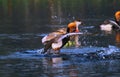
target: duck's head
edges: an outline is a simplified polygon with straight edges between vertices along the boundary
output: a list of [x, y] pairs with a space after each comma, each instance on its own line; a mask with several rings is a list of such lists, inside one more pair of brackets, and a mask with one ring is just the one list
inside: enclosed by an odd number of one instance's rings
[[74, 32], [79, 32], [79, 28], [78, 28], [80, 24], [81, 26], [82, 22], [79, 18], [78, 20], [76, 20], [73, 22], [69, 23], [67, 29], [67, 33]]
[[120, 20], [120, 11], [117, 11], [115, 14], [115, 18], [118, 23]]

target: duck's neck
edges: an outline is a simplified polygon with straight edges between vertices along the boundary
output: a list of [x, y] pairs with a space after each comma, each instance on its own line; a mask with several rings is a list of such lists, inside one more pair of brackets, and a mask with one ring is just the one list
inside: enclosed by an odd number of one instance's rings
[[120, 27], [120, 21], [116, 21], [116, 22]]
[[70, 28], [67, 27], [67, 29], [66, 33], [69, 33], [70, 32]]
[[120, 26], [120, 19], [119, 21], [115, 18], [116, 23]]
[[78, 26], [83, 23], [81, 22], [76, 21], [75, 24], [76, 22], [76, 30], [78, 30], [79, 32]]
[[75, 21], [77, 28], [81, 23], [82, 22]]

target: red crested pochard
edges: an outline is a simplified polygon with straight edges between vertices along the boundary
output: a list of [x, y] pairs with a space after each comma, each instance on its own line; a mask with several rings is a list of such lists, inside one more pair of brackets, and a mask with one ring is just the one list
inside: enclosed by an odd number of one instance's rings
[[[62, 29], [58, 29], [57, 31], [50, 33], [42, 38], [42, 42], [44, 45], [44, 49], [42, 53], [47, 53], [48, 52], [49, 53], [51, 49], [55, 52], [53, 53], [59, 53], [59, 50], [69, 41], [71, 36], [77, 36], [78, 38], [78, 34], [82, 34], [80, 33], [79, 32], [78, 26], [82, 24], [83, 23], [79, 20], [75, 20], [77, 21], [71, 22], [72, 23], [68, 24], [67, 29], [63, 28]], [[78, 39], [75, 38], [76, 43], [78, 43]]]
[[115, 14], [115, 21], [111, 20], [105, 20], [103, 24], [100, 25], [101, 30], [108, 31], [110, 31], [114, 29], [115, 30], [120, 30], [120, 11], [117, 11]]

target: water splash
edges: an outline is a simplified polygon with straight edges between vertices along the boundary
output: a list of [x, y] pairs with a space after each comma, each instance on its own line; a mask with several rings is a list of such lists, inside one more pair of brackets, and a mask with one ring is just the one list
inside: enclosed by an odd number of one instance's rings
[[111, 45], [107, 47], [90, 47], [76, 48], [67, 48], [61, 49], [60, 55], [50, 54], [41, 54], [41, 53], [43, 50], [43, 48], [34, 50], [29, 50], [17, 52], [4, 56], [0, 56], [0, 59], [9, 59], [7, 58], [12, 59], [20, 58], [23, 59], [38, 59], [46, 57], [62, 57], [67, 56], [71, 57], [72, 56], [81, 58], [94, 59], [120, 59], [120, 49], [114, 46], [111, 46]]

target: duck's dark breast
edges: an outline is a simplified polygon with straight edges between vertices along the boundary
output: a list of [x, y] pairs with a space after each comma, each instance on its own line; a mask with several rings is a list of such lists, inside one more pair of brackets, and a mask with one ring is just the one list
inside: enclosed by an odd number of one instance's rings
[[70, 39], [70, 37], [69, 36], [65, 38], [62, 40], [62, 46], [61, 49]]

